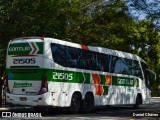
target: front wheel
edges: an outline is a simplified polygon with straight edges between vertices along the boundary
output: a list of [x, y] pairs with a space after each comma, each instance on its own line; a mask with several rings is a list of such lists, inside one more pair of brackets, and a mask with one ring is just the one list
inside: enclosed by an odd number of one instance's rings
[[81, 104], [81, 100], [79, 96], [77, 94], [73, 94], [72, 97], [71, 102], [70, 111], [75, 113], [78, 112], [79, 112]]
[[138, 109], [140, 104], [140, 99], [137, 95], [136, 102], [133, 106], [134, 109]]

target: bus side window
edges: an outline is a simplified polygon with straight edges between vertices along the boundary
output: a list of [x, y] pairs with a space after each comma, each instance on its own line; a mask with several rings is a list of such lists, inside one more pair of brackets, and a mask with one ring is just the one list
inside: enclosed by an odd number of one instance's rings
[[122, 74], [132, 75], [132, 68], [131, 70], [132, 66], [132, 60], [125, 58], [121, 58], [121, 67], [122, 71], [121, 69]]
[[91, 52], [92, 54], [92, 58], [90, 63], [91, 67], [91, 70], [95, 70], [96, 72], [97, 68], [97, 65], [98, 67], [97, 62], [97, 53], [95, 52]]
[[105, 64], [104, 63], [104, 59], [103, 61], [104, 57], [103, 54], [97, 53], [97, 63], [98, 67], [97, 65], [97, 71], [104, 71]]
[[52, 42], [51, 47], [53, 60], [58, 64], [65, 67], [66, 65], [66, 57], [65, 46], [53, 43]]
[[120, 75], [121, 71], [121, 60], [120, 62], [119, 57], [113, 56], [112, 55], [111, 66], [111, 73], [119, 73]]
[[133, 60], [133, 68], [132, 66], [133, 70], [133, 75], [134, 75], [142, 79], [143, 81], [143, 78], [141, 68], [139, 62], [135, 60]]
[[120, 58], [119, 57], [116, 61], [115, 65], [114, 72], [117, 73], [121, 74], [122, 72], [121, 68], [122, 70], [122, 66]]
[[78, 68], [78, 64], [79, 66], [78, 62], [79, 62], [78, 59], [79, 61], [78, 49], [76, 48], [66, 46], [66, 63], [67, 67], [74, 68]]
[[98, 67], [98, 71], [102, 71], [109, 72], [109, 59], [110, 61], [109, 55], [98, 53], [97, 56]]
[[86, 62], [88, 58], [87, 57], [87, 53], [86, 52], [88, 51], [84, 50], [79, 50], [80, 52], [80, 57], [79, 64], [80, 62], [79, 68], [82, 69], [87, 69], [87, 64], [86, 66], [87, 62]]

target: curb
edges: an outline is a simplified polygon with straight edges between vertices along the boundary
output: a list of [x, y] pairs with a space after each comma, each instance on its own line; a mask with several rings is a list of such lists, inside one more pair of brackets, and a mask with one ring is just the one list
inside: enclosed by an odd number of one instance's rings
[[154, 98], [160, 98], [160, 97], [151, 97], [151, 99]]

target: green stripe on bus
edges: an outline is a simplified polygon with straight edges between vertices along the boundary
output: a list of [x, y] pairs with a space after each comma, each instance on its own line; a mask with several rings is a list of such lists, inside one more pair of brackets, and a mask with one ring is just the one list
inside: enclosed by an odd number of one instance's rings
[[103, 86], [104, 91], [103, 94], [104, 95], [108, 95], [108, 86]]
[[99, 75], [101, 80], [100, 83], [102, 85], [106, 85], [106, 79], [105, 75]]
[[134, 86], [134, 78], [124, 77], [112, 76], [112, 85], [119, 86]]
[[[33, 80], [40, 81], [42, 80], [42, 76], [46, 76], [48, 81], [54, 82], [58, 82], [75, 83], [79, 83], [90, 84], [91, 77], [90, 73], [85, 73], [72, 71], [49, 69], [7, 69], [8, 75], [8, 79], [11, 80]], [[124, 77], [116, 76], [112, 76], [112, 85], [115, 86], [128, 86], [135, 87], [133, 86], [139, 87], [139, 82], [138, 78], [134, 79], [135, 78]], [[106, 87], [106, 80], [105, 75], [99, 75], [101, 80], [100, 83], [100, 85], [103, 85], [105, 90], [109, 88]], [[107, 94], [106, 92], [105, 94]]]
[[90, 73], [83, 73], [85, 77], [85, 82], [83, 83], [87, 84], [90, 84], [90, 77], [91, 79]]
[[42, 80], [42, 69], [7, 69], [8, 77], [9, 80], [38, 80], [36, 81]]
[[45, 43], [41, 42], [36, 42], [37, 45], [39, 49], [40, 50], [36, 53], [39, 54], [43, 54], [43, 44]]
[[44, 73], [47, 77], [48, 81], [57, 82], [61, 82], [76, 83], [83, 83], [90, 84], [90, 73], [84, 73], [84, 74], [81, 72], [68, 71], [60, 70], [56, 70], [46, 69], [45, 68]]

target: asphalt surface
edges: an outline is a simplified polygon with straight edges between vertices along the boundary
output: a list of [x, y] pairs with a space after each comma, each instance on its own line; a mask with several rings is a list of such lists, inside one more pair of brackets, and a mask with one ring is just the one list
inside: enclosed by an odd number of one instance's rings
[[1, 119], [7, 120], [11, 120], [14, 118], [19, 119], [17, 120], [29, 119], [33, 119], [58, 120], [100, 120], [122, 120], [126, 119], [133, 120], [137, 119], [151, 120], [160, 120], [160, 97], [156, 97], [151, 99], [151, 104], [149, 105], [141, 105], [139, 109], [132, 109], [132, 107], [130, 106], [113, 106], [109, 108], [103, 107], [98, 107], [93, 110], [93, 112], [87, 113], [77, 113], [75, 114], [71, 113], [66, 109], [58, 108], [60, 109], [43, 109], [36, 111], [33, 108], [29, 107], [14, 107], [4, 108], [0, 108], [0, 111]]

